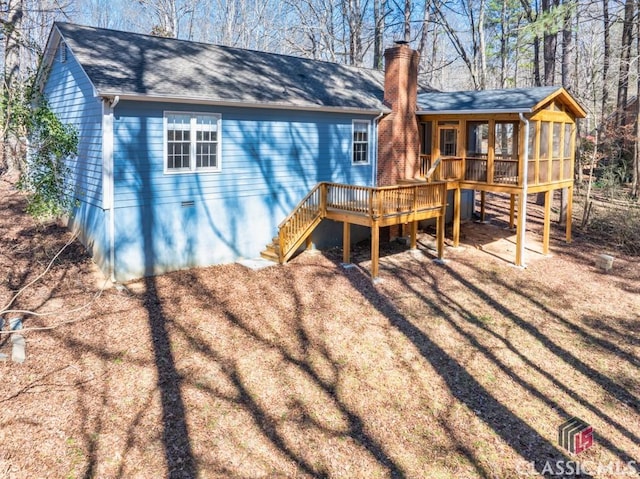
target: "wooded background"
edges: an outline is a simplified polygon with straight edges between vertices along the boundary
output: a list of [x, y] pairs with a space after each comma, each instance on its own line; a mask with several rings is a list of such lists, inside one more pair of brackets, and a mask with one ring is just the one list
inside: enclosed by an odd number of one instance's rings
[[[447, 90], [521, 87], [543, 85], [562, 85], [578, 99], [590, 114], [580, 127], [580, 136], [597, 140], [596, 129], [609, 142], [600, 156], [608, 164], [616, 164], [616, 181], [638, 183], [637, 125], [621, 128], [625, 121], [624, 108], [630, 104], [632, 117], [637, 117], [638, 103], [633, 104], [640, 79], [639, 0], [364, 0], [0, 0], [1, 41], [5, 93], [34, 73], [53, 21], [57, 20], [287, 54], [373, 68], [383, 68], [383, 50], [395, 40], [405, 40], [420, 52], [420, 70], [423, 81], [436, 89]], [[605, 123], [615, 127], [603, 135]], [[605, 141], [600, 141], [598, 150], [602, 150]]]

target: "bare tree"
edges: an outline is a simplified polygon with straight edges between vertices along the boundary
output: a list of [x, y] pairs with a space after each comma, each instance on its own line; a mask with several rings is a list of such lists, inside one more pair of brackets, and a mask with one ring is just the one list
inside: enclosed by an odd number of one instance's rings
[[630, 67], [631, 51], [634, 22], [635, 8], [635, 4], [634, 0], [625, 0], [623, 27], [621, 41], [620, 57], [618, 81], [616, 111], [616, 125], [622, 125], [625, 120], [624, 116], [624, 112], [628, 99], [629, 71]]
[[[543, 85], [553, 85], [555, 82], [555, 71], [557, 48], [557, 42], [558, 32], [553, 29], [545, 29], [543, 36], [543, 47], [544, 69]], [[543, 14], [551, 15], [553, 7], [557, 7], [559, 4], [559, 0], [542, 0], [542, 10]]]
[[383, 42], [385, 26], [386, 11], [386, 6], [387, 2], [384, 0], [374, 0], [373, 7], [374, 35], [373, 67], [376, 69], [383, 69], [383, 54], [384, 46]]
[[[542, 84], [540, 72], [540, 38], [537, 34], [533, 36], [533, 77], [535, 86], [541, 86]], [[521, 4], [525, 12], [527, 20], [530, 24], [534, 24], [538, 17], [537, 2], [534, 9], [528, 0], [521, 0]]]
[[467, 68], [475, 89], [483, 89], [486, 85], [486, 69], [485, 50], [484, 27], [479, 25], [484, 22], [484, 16], [485, 0], [479, 0], [479, 7], [477, 12], [473, 0], [464, 0], [458, 4], [462, 12], [463, 21], [469, 24], [471, 32], [470, 42], [466, 42], [466, 36], [455, 27], [453, 10], [448, 6], [440, 3], [436, 0], [434, 4], [434, 10], [437, 15], [437, 21], [443, 28], [453, 47]]
[[562, 39], [561, 81], [563, 87], [569, 91], [573, 90], [573, 81], [574, 77], [573, 72], [573, 59], [574, 49], [572, 28], [574, 17], [570, 1], [565, 0], [565, 4], [570, 5], [565, 11], [563, 24]]
[[[181, 34], [180, 27], [183, 19], [187, 19], [187, 23], [193, 22], [193, 13], [197, 7], [198, 0], [138, 0], [138, 3], [146, 9], [150, 11], [155, 22], [151, 27], [150, 31], [153, 35], [177, 38], [184, 38]], [[190, 32], [192, 25], [186, 24], [187, 37]], [[226, 2], [232, 4], [235, 2]]]

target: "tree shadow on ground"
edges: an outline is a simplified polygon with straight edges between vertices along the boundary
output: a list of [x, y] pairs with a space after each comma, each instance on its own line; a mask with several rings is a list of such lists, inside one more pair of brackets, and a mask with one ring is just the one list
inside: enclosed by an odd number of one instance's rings
[[[360, 293], [381, 313], [388, 319], [390, 323], [418, 348], [420, 352], [446, 384], [454, 397], [472, 411], [527, 462], [535, 462], [537, 470], [541, 470], [545, 461], [569, 461], [569, 457], [524, 421], [512, 413], [508, 406], [500, 402], [466, 370], [465, 366], [450, 355], [401, 312], [391, 301], [378, 293], [373, 285], [362, 288], [362, 272], [356, 270], [347, 274], [348, 278], [353, 281], [354, 287], [360, 287]], [[444, 311], [438, 312], [445, 317]]]

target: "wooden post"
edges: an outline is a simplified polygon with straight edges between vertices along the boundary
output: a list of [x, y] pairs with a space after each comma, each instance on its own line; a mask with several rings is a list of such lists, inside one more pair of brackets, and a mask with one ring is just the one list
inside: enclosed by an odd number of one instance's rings
[[573, 186], [569, 186], [567, 189], [567, 198], [566, 221], [566, 241], [571, 244], [572, 241], [572, 219], [573, 197]]
[[489, 120], [488, 125], [488, 140], [487, 159], [486, 182], [490, 184], [494, 182], [495, 160], [495, 120]]
[[322, 184], [321, 182], [320, 193], [320, 210], [322, 217], [326, 217], [327, 205], [328, 187], [327, 183], [323, 182]]
[[544, 217], [543, 240], [543, 254], [547, 255], [549, 252], [550, 221], [551, 209], [551, 198], [552, 190], [544, 191]]
[[371, 227], [372, 236], [371, 241], [371, 275], [374, 280], [378, 277], [379, 259], [379, 228], [378, 221], [374, 220]]
[[512, 192], [510, 195], [510, 211], [509, 224], [509, 228], [512, 229], [514, 228], [515, 214], [515, 196]]
[[480, 218], [483, 223], [485, 220], [485, 209], [486, 197], [486, 193], [485, 191], [481, 191], [481, 203]]
[[313, 247], [312, 234], [310, 234], [306, 237], [305, 242], [305, 246], [306, 250], [311, 250]]
[[559, 221], [558, 219], [559, 224], [564, 224], [567, 219], [567, 206], [568, 208], [567, 202], [568, 188], [562, 188], [560, 191], [560, 206]]
[[412, 249], [416, 249], [417, 247], [417, 237], [418, 225], [418, 221], [414, 221], [410, 223], [410, 248]]
[[444, 215], [440, 215], [442, 216], [437, 217], [437, 234], [436, 232], [437, 238], [437, 251], [438, 259], [442, 259], [444, 255], [444, 248], [445, 226], [445, 219]]
[[343, 263], [350, 263], [350, 248], [351, 244], [350, 233], [351, 232], [350, 223], [345, 221], [343, 224]]
[[453, 243], [454, 247], [459, 247], [460, 229], [461, 207], [461, 191], [460, 186], [454, 190], [454, 199], [453, 222]]
[[523, 266], [524, 262], [522, 251], [522, 242], [525, 235], [527, 231], [524, 231], [525, 221], [525, 215], [521, 213], [524, 211], [524, 203], [526, 200], [526, 195], [522, 192], [518, 194], [518, 213], [517, 217], [516, 242], [516, 249], [515, 266]]

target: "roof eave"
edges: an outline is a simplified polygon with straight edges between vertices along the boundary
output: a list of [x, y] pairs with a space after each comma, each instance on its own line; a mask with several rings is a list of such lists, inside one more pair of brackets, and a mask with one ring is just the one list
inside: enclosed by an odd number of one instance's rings
[[238, 101], [216, 100], [193, 97], [184, 97], [169, 95], [145, 95], [126, 93], [122, 93], [115, 91], [99, 91], [97, 96], [113, 98], [117, 96], [120, 100], [175, 103], [209, 105], [214, 106], [237, 107], [243, 107], [267, 109], [292, 110], [305, 111], [317, 111], [341, 113], [368, 114], [368, 115], [384, 113], [391, 113], [390, 109], [384, 106], [377, 108], [365, 108], [347, 107], [327, 106], [310, 104], [306, 105], [301, 105], [273, 102], [250, 102]]
[[551, 101], [555, 98], [560, 96], [565, 104], [569, 106], [575, 116], [579, 118], [584, 118], [588, 115], [586, 112], [566, 89], [561, 87], [555, 91], [551, 94], [539, 102], [534, 109], [539, 109]]
[[52, 64], [55, 57], [55, 53], [61, 38], [61, 35], [55, 23], [49, 33], [43, 54], [36, 73], [35, 84], [39, 92], [42, 92], [43, 90], [46, 79], [47, 71]]
[[475, 109], [453, 110], [439, 110], [435, 111], [423, 110], [418, 110], [415, 115], [437, 115], [441, 116], [448, 115], [472, 115], [470, 114], [481, 115], [508, 114], [532, 113], [534, 111], [529, 108], [524, 108], [520, 109]]

